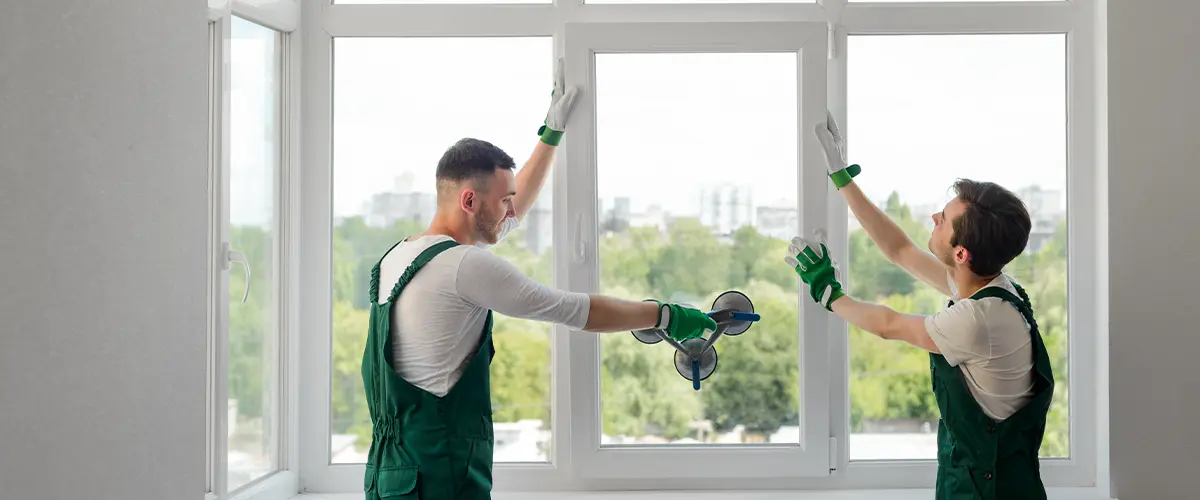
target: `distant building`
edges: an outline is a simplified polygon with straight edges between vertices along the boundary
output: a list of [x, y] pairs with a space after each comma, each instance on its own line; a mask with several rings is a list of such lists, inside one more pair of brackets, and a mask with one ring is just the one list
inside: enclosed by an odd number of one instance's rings
[[539, 255], [549, 249], [553, 242], [553, 214], [551, 208], [538, 201], [528, 212], [521, 224], [524, 231], [524, 244], [529, 251]]
[[600, 207], [600, 229], [602, 233], [619, 233], [623, 232], [629, 228], [631, 223], [631, 202], [629, 197], [617, 197], [615, 198], [601, 200]]
[[789, 241], [799, 232], [799, 213], [797, 207], [781, 207], [761, 206], [756, 208], [756, 227], [759, 233], [774, 238]]
[[710, 227], [717, 234], [729, 235], [742, 226], [755, 224], [755, 212], [752, 189], [746, 185], [722, 184], [703, 188], [699, 194], [700, 222], [704, 225]]
[[1054, 237], [1059, 225], [1066, 217], [1065, 202], [1062, 191], [1044, 189], [1037, 185], [1033, 185], [1016, 191], [1017, 196], [1025, 203], [1030, 213], [1032, 225], [1027, 251], [1032, 252], [1037, 252]]
[[364, 205], [362, 212], [364, 216], [364, 221], [368, 226], [377, 227], [388, 227], [401, 220], [409, 220], [423, 224], [430, 224], [436, 211], [436, 195], [432, 193], [413, 191], [412, 186], [413, 173], [407, 172], [397, 178], [393, 190], [376, 193]]

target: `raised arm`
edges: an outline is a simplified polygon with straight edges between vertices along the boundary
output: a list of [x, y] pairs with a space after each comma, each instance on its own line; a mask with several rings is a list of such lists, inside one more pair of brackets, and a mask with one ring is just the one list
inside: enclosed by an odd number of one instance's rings
[[521, 221], [539, 196], [554, 160], [557, 148], [565, 132], [566, 125], [578, 90], [574, 87], [566, 88], [562, 60], [556, 64], [554, 85], [550, 107], [546, 116], [544, 125], [538, 131], [539, 139], [529, 159], [516, 174], [516, 194], [513, 200], [515, 216]]
[[945, 268], [934, 255], [916, 245], [888, 215], [869, 200], [853, 179], [862, 170], [859, 165], [847, 165], [845, 139], [831, 114], [827, 114], [827, 121], [816, 126], [815, 132], [824, 150], [831, 177], [835, 185], [844, 196], [851, 211], [872, 240], [880, 249], [887, 259], [915, 277], [927, 283], [946, 295], [952, 295]]

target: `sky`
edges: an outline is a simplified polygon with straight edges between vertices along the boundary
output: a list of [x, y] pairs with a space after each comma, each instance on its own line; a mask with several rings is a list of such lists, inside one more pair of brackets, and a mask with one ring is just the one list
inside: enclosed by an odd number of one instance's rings
[[[944, 204], [955, 177], [992, 180], [1013, 189], [1037, 184], [1045, 189], [1064, 189], [1066, 177], [1066, 43], [1064, 35], [957, 35], [953, 36], [851, 36], [848, 49], [848, 118], [843, 127], [849, 142], [849, 160], [865, 168], [859, 183], [873, 199], [882, 200], [894, 189], [907, 204]], [[702, 187], [732, 182], [752, 187], [755, 205], [796, 204], [797, 134], [811, 133], [812, 124], [796, 130], [796, 57], [785, 53], [747, 54], [600, 54], [596, 61], [597, 73], [596, 92], [599, 191], [601, 198], [628, 196], [635, 212], [655, 203], [674, 213], [695, 213]], [[433, 172], [443, 151], [463, 136], [497, 143], [521, 165], [532, 150], [549, 102], [552, 73], [552, 40], [548, 37], [520, 38], [345, 38], [334, 41], [334, 216], [358, 215], [371, 194], [395, 189], [398, 178], [407, 175], [416, 191], [434, 192]], [[233, 46], [234, 130], [250, 132], [234, 139], [232, 186], [235, 224], [265, 218], [271, 204], [253, 200], [267, 193], [271, 145], [255, 133], [265, 109], [264, 46], [259, 38], [238, 38]], [[237, 96], [240, 74], [251, 90]]]

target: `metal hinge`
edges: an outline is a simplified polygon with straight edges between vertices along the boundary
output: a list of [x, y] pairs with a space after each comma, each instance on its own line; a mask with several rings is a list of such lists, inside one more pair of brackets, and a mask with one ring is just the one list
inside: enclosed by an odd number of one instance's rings
[[836, 471], [839, 462], [837, 438], [833, 437], [829, 437], [829, 467], [831, 472]]

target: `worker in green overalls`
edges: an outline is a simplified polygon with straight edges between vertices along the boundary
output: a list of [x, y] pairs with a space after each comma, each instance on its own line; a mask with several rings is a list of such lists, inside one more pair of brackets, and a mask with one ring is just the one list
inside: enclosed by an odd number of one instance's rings
[[549, 111], [531, 158], [516, 175], [514, 160], [499, 148], [482, 140], [464, 139], [449, 147], [437, 166], [437, 211], [427, 231], [396, 243], [372, 269], [370, 287], [371, 307], [367, 342], [362, 363], [362, 373], [372, 426], [372, 438], [364, 480], [365, 499], [481, 500], [491, 498], [493, 438], [489, 367], [494, 351], [492, 339], [493, 311], [512, 317], [556, 323], [586, 332], [625, 332], [657, 327], [679, 342], [716, 330], [716, 323], [705, 313], [691, 307], [654, 301], [630, 301], [594, 294], [568, 292], [541, 285], [484, 247], [494, 244], [518, 225], [540, 191], [567, 123], [576, 90], [565, 87], [559, 62]]
[[863, 302], [846, 295], [820, 233], [812, 241], [795, 237], [785, 260], [809, 287], [811, 298], [849, 323], [885, 339], [904, 341], [929, 352], [932, 386], [941, 416], [938, 431], [938, 463], [935, 497], [940, 500], [1039, 500], [1047, 498], [1039, 470], [1039, 454], [1054, 387], [1053, 371], [1026, 292], [1003, 273], [1001, 269], [1025, 250], [1032, 224], [1027, 210], [1017, 195], [993, 183], [960, 180], [954, 184], [956, 195], [940, 213], [933, 214], [934, 228], [926, 251], [916, 246], [896, 223], [866, 197], [852, 179], [862, 171], [859, 165], [847, 165], [844, 139], [831, 115], [815, 129], [826, 155], [831, 177], [865, 231], [890, 261], [952, 298], [947, 308], [932, 316], [904, 314], [881, 305]]

